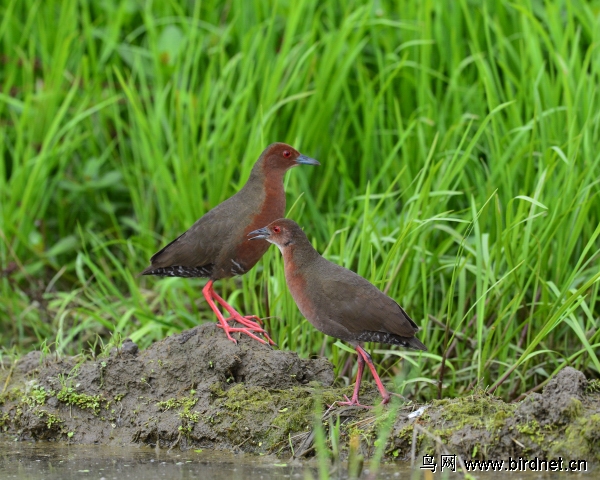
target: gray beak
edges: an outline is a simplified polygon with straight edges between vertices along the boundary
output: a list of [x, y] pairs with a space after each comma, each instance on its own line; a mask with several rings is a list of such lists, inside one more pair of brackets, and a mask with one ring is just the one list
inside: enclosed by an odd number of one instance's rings
[[297, 165], [298, 164], [313, 165], [322, 165], [317, 160], [301, 154], [296, 160]]
[[263, 239], [269, 238], [270, 234], [268, 230], [267, 227], [263, 227], [263, 228], [258, 229], [251, 232], [247, 235], [249, 236], [256, 235], [250, 238], [248, 239], [250, 240]]

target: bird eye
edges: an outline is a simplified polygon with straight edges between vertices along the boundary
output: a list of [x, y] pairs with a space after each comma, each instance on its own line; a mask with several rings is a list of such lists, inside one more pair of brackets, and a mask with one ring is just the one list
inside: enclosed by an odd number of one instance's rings
[[281, 231], [281, 227], [277, 226], [274, 226], [273, 229], [274, 233], [280, 233]]
[[284, 150], [283, 153], [284, 158], [290, 158], [291, 156], [291, 152], [288, 150]]

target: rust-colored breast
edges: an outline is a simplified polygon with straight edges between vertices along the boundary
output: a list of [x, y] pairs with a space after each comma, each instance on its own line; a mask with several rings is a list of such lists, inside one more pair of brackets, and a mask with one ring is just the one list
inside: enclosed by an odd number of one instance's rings
[[237, 246], [235, 258], [232, 262], [233, 274], [238, 275], [245, 273], [253, 267], [260, 259], [269, 247], [270, 243], [265, 240], [249, 240], [247, 236], [250, 232], [263, 227], [267, 225], [273, 221], [283, 217], [285, 213], [285, 194], [282, 182], [277, 182], [277, 185], [267, 185], [265, 188], [265, 197], [261, 208], [252, 218], [248, 226], [244, 229], [243, 236], [244, 240]]
[[291, 294], [303, 316], [318, 329], [321, 329], [318, 320], [318, 314], [313, 300], [310, 295], [310, 289], [307, 280], [302, 274], [301, 270], [296, 267], [293, 257], [293, 247], [291, 248], [286, 248], [283, 253], [284, 259], [286, 282]]

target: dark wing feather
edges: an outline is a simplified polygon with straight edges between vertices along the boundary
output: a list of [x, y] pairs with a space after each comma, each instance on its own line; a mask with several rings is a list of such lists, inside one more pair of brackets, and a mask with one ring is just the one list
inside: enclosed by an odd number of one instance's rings
[[386, 295], [365, 279], [351, 271], [327, 261], [328, 266], [321, 263], [320, 286], [325, 297], [331, 306], [336, 318], [330, 318], [330, 320], [342, 324], [347, 330], [358, 335], [365, 331], [390, 333], [402, 337], [413, 337], [418, 330], [418, 326], [395, 301]]
[[[144, 270], [141, 275], [150, 274], [155, 270], [176, 266], [190, 267], [200, 269], [207, 269], [210, 264], [214, 265], [220, 254], [227, 239], [235, 229], [225, 217], [219, 215], [222, 204], [208, 212], [191, 226], [188, 230], [151, 257], [151, 265]], [[208, 274], [203, 276], [210, 276], [209, 271]]]
[[157, 261], [163, 253], [181, 239], [187, 232], [182, 233], [184, 234], [179, 235], [179, 236], [153, 255], [152, 256], [150, 260], [151, 264]]

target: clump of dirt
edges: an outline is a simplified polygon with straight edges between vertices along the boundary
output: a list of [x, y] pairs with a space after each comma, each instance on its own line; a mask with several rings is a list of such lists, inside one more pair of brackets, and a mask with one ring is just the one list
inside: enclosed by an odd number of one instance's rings
[[[508, 404], [483, 392], [465, 398], [437, 401], [424, 405], [408, 404], [371, 410], [336, 406], [335, 401], [351, 393], [352, 387], [335, 388], [332, 365], [325, 359], [300, 359], [296, 353], [276, 350], [243, 336], [235, 346], [213, 325], [202, 325], [191, 330], [170, 337], [141, 352], [133, 342], [127, 341], [107, 357], [87, 360], [74, 357], [56, 358], [33, 352], [0, 370], [0, 430], [24, 440], [42, 439], [72, 443], [141, 444], [166, 448], [204, 448], [285, 455], [306, 456], [314, 454], [314, 412], [325, 411], [320, 422], [326, 431], [340, 419], [339, 453], [344, 458], [352, 441], [367, 457], [373, 452], [375, 438], [383, 424], [394, 422], [384, 451], [388, 459], [410, 459], [411, 454], [455, 453], [468, 458], [502, 458], [535, 455], [543, 457], [560, 455], [600, 461], [600, 383], [588, 382], [580, 372], [566, 367], [549, 383], [542, 394], [533, 394], [519, 404]], [[360, 398], [367, 403], [378, 403], [376, 388], [366, 382]]]
[[570, 367], [566, 367], [549, 382], [541, 394], [534, 393], [519, 403], [506, 403], [499, 399], [481, 392], [472, 396], [457, 399], [434, 401], [416, 422], [397, 422], [392, 443], [396, 455], [406, 459], [410, 453], [409, 440], [413, 439], [420, 454], [437, 454], [454, 453], [470, 459], [547, 458], [584, 459], [591, 463], [600, 461], [600, 397], [595, 386], [597, 381], [588, 382], [582, 373]]
[[[332, 365], [325, 359], [308, 360], [299, 358], [296, 353], [276, 350], [245, 337], [235, 345], [212, 325], [203, 325], [165, 339], [140, 353], [133, 342], [127, 341], [107, 358], [80, 362], [75, 358], [54, 359], [50, 356], [42, 360], [39, 352], [31, 352], [16, 363], [9, 380], [11, 386], [1, 399], [0, 428], [19, 434], [22, 439], [59, 439], [80, 443], [144, 443], [171, 446], [177, 441], [183, 446], [232, 448], [255, 433], [258, 439], [269, 430], [272, 422], [300, 426], [294, 418], [298, 413], [296, 398], [302, 399], [315, 389], [331, 386], [334, 379]], [[251, 418], [239, 420], [241, 408], [257, 408]], [[310, 423], [310, 408], [304, 413]]]
[[[524, 450], [533, 456], [544, 457], [561, 457], [580, 458], [600, 461], [600, 395], [587, 390], [588, 382], [583, 373], [567, 366], [555, 376], [547, 385], [542, 394], [533, 393], [519, 404], [513, 417], [508, 419], [501, 432], [506, 444], [506, 450], [514, 456], [516, 452]], [[510, 446], [507, 438], [514, 438]], [[595, 384], [589, 381], [590, 386]], [[517, 445], [517, 441], [522, 445]]]

